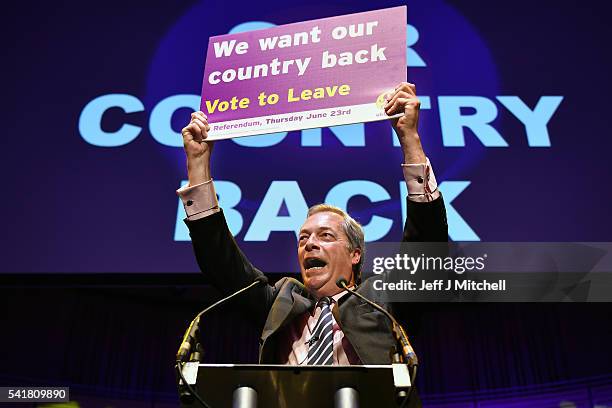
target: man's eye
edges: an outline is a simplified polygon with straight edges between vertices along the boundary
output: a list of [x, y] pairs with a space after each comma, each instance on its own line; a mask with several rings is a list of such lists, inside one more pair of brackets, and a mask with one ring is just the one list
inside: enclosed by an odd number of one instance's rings
[[321, 235], [324, 237], [329, 238], [333, 238], [333, 234], [332, 234], [328, 232], [325, 232]]

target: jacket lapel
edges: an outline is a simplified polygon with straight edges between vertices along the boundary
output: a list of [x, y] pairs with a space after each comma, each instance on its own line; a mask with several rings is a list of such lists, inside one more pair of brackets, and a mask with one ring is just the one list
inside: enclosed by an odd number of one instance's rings
[[280, 285], [279, 292], [273, 304], [263, 329], [260, 341], [261, 346], [260, 351], [260, 361], [264, 353], [263, 349], [267, 340], [282, 327], [293, 320], [297, 316], [306, 312], [314, 305], [314, 301], [300, 282], [292, 278], [287, 278], [280, 281], [277, 285]]

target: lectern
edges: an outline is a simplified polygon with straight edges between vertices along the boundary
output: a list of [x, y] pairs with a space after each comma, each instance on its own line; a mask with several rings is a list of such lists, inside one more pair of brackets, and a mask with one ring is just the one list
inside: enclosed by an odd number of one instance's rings
[[[315, 366], [200, 364], [196, 362], [185, 363], [182, 369], [183, 377], [211, 408], [229, 407], [236, 408], [298, 408], [303, 407], [314, 408], [369, 408], [398, 407], [397, 397], [399, 391], [407, 392], [411, 387], [409, 372], [405, 364], [348, 366]], [[184, 383], [179, 379], [179, 393], [181, 397], [181, 406], [185, 408], [199, 408], [200, 404], [187, 394]]]

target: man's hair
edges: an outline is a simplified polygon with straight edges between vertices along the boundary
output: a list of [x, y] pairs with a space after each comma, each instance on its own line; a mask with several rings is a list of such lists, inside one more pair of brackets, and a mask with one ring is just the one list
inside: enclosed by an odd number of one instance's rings
[[355, 282], [355, 284], [360, 284], [362, 277], [362, 268], [364, 263], [366, 250], [365, 245], [364, 232], [361, 224], [351, 217], [350, 215], [340, 208], [335, 206], [323, 203], [315, 205], [309, 208], [307, 215], [307, 217], [322, 212], [331, 212], [342, 216], [343, 220], [342, 224], [343, 230], [348, 239], [348, 243], [347, 247], [349, 251], [360, 249], [360, 259], [358, 263], [353, 266], [353, 271]]

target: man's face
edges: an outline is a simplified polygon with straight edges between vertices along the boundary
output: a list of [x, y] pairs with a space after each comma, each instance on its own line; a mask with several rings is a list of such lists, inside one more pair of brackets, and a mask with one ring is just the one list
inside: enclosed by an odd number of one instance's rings
[[349, 251], [349, 242], [342, 227], [343, 219], [341, 215], [331, 212], [319, 212], [308, 217], [301, 229], [298, 238], [298, 259], [304, 284], [316, 297], [332, 296], [341, 291], [336, 285], [336, 281], [342, 277], [353, 284], [353, 276], [352, 267], [359, 262], [361, 251], [357, 249]]

